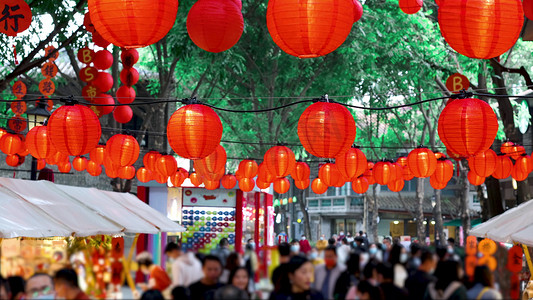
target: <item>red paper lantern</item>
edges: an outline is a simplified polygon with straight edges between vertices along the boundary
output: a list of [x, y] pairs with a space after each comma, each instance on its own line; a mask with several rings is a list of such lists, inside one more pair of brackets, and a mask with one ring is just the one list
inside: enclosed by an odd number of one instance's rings
[[88, 0], [88, 6], [91, 20], [97, 32], [101, 34], [103, 38], [117, 46], [125, 48], [136, 48], [145, 47], [157, 42], [167, 34], [174, 24], [178, 8], [178, 1], [174, 0], [160, 0], [156, 1], [140, 0]]
[[9, 155], [15, 154], [19, 152], [21, 150], [23, 142], [22, 142], [21, 138], [17, 135], [9, 133], [3, 135], [0, 139], [0, 149], [4, 154]]
[[332, 163], [327, 163], [323, 165], [322, 165], [319, 170], [318, 177], [321, 181], [323, 183], [328, 186], [334, 186], [339, 185], [339, 181], [340, 182], [344, 183], [343, 178], [336, 165]]
[[403, 157], [399, 157], [396, 162], [397, 163], [403, 167], [407, 167], [407, 157], [405, 157], [401, 156]]
[[373, 176], [376, 182], [377, 183], [381, 185], [386, 185], [390, 182], [395, 179], [392, 170], [392, 164], [389, 162], [380, 161], [375, 164], [373, 168]]
[[306, 190], [309, 186], [310, 184], [310, 180], [308, 177], [307, 179], [295, 181], [295, 185], [298, 189], [302, 190]]
[[[180, 173], [179, 169], [176, 173], [171, 176], [170, 175], [170, 180], [173, 186], [176, 187], [180, 187], [183, 183], [188, 177], [188, 172], [186, 177], [181, 171]], [[149, 171], [148, 169], [145, 170]]]
[[111, 114], [109, 113], [113, 112], [115, 102], [113, 97], [110, 95], [104, 93], [100, 93], [97, 97], [92, 98], [92, 103], [96, 104], [100, 104], [97, 106], [90, 106], [90, 109], [93, 110], [98, 117], [102, 117], [104, 115]]
[[171, 155], [163, 155], [157, 160], [156, 164], [156, 168], [157, 172], [158, 172], [166, 177], [169, 177], [177, 172], [177, 168], [178, 168], [176, 159]]
[[290, 187], [290, 183], [288, 179], [286, 178], [279, 178], [275, 180], [273, 184], [274, 188], [274, 192], [275, 191], [279, 194], [284, 194], [289, 191]]
[[[524, 172], [522, 169], [522, 165], [520, 164], [515, 164], [512, 169], [511, 174], [512, 178], [516, 180], [517, 181], [523, 181], [528, 177], [529, 173], [528, 171]], [[526, 163], [527, 165], [527, 162]]]
[[208, 181], [204, 181], [204, 187], [208, 190], [214, 190], [219, 188], [220, 186], [220, 181], [216, 180], [217, 181], [213, 181], [207, 180]]
[[111, 67], [113, 63], [113, 56], [109, 51], [104, 49], [104, 50], [97, 51], [94, 55], [93, 63], [96, 68], [100, 70], [105, 70], [111, 68]]
[[388, 189], [392, 192], [400, 192], [404, 187], [404, 181], [403, 179], [399, 179], [388, 183], [387, 185]]
[[476, 155], [490, 148], [498, 131], [498, 123], [497, 118], [492, 109], [487, 103], [481, 100], [469, 98], [470, 99], [458, 99], [447, 105], [443, 110], [438, 121], [438, 133], [440, 138], [449, 150], [464, 157], [468, 157]]
[[488, 1], [484, 0], [465, 0], [463, 1], [440, 1], [438, 12], [438, 20], [442, 35], [448, 44], [459, 53], [472, 58], [487, 59], [497, 57], [506, 52], [514, 45], [520, 34], [524, 20], [524, 14], [520, 0], [501, 0], [497, 1], [493, 0]]
[[327, 185], [320, 180], [320, 178], [315, 178], [312, 182], [311, 184], [311, 188], [314, 193], [317, 194], [322, 194], [326, 192], [328, 188], [328, 185]]
[[11, 166], [12, 167], [17, 167], [24, 163], [25, 159], [25, 158], [17, 154], [11, 154], [13, 155], [8, 155], [5, 160], [7, 165]]
[[352, 147], [346, 152], [336, 157], [335, 163], [337, 167], [341, 173], [345, 178], [352, 179], [357, 177], [363, 174], [367, 167], [367, 159], [364, 153], [358, 148]]
[[292, 173], [296, 165], [295, 155], [292, 150], [287, 147], [283, 146], [274, 146], [267, 151], [264, 156], [264, 163], [267, 168], [269, 173], [273, 175], [277, 178], [283, 178], [287, 176]]
[[53, 146], [48, 137], [47, 126], [35, 126], [27, 133], [26, 138], [26, 145], [29, 151], [32, 156], [38, 159], [44, 159], [57, 152], [57, 151]]
[[226, 174], [228, 175], [224, 175], [221, 180], [222, 186], [227, 189], [233, 189], [235, 186], [237, 182], [237, 180], [235, 176], [230, 174]]
[[97, 162], [93, 161], [89, 161], [87, 164], [87, 168], [86, 169], [89, 174], [94, 177], [99, 176], [102, 172], [102, 167]]
[[88, 161], [85, 157], [79, 156], [77, 157], [75, 157], [72, 162], [72, 165], [75, 170], [79, 172], [86, 170], [88, 162]]
[[446, 182], [450, 181], [453, 176], [454, 169], [453, 164], [452, 162], [446, 159], [441, 159], [437, 161], [435, 172], [431, 175], [434, 176], [436, 180], [442, 182]]
[[215, 151], [206, 157], [200, 160], [195, 161], [195, 165], [198, 163], [202, 165], [203, 169], [208, 173], [221, 173], [225, 169], [225, 165], [227, 160], [227, 155], [225, 150], [223, 146], [218, 145]]
[[115, 120], [119, 123], [124, 124], [130, 122], [133, 117], [133, 112], [130, 106], [117, 106], [113, 112], [113, 116]]
[[38, 159], [37, 162], [37, 170], [42, 170], [45, 166], [46, 168], [46, 160], [44, 159]]
[[291, 175], [295, 181], [302, 181], [309, 180], [310, 173], [310, 169], [307, 163], [303, 162], [296, 162], [294, 170], [291, 174]]
[[301, 142], [305, 149], [312, 154], [318, 157], [333, 158], [348, 151], [353, 143], [356, 136], [356, 127], [355, 122], [351, 114], [346, 107], [336, 103], [324, 102], [317, 102], [306, 108], [300, 117], [298, 124], [298, 135]]
[[79, 105], [69, 105], [68, 104], [60, 107], [54, 111], [48, 120], [48, 133], [51, 141], [57, 150], [65, 154], [72, 156], [79, 156], [90, 152], [99, 142], [101, 135], [101, 128], [99, 120], [95, 113], [85, 106]]
[[306, 0], [305, 1], [295, 0], [269, 0], [267, 10], [267, 26], [270, 34], [275, 43], [285, 52], [291, 55], [301, 58], [311, 58], [325, 55], [337, 49], [345, 40], [351, 31], [352, 25], [356, 17], [356, 8], [352, 0], [328, 0], [319, 2]]
[[421, 147], [411, 151], [408, 156], [408, 166], [410, 170], [416, 178], [417, 177], [423, 178], [430, 177], [434, 173], [437, 165], [437, 160], [435, 157], [434, 153], [430, 150], [426, 148]]
[[352, 189], [355, 193], [362, 194], [366, 193], [369, 187], [369, 183], [367, 178], [363, 176], [361, 176], [352, 181]]
[[505, 156], [498, 156], [496, 160], [496, 164], [495, 169], [492, 175], [494, 178], [499, 179], [504, 179], [510, 176], [513, 168], [513, 164], [509, 157]]
[[403, 180], [403, 168], [400, 164], [396, 163], [391, 163], [391, 180], [389, 181]]
[[98, 72], [96, 78], [93, 83], [100, 91], [105, 93], [111, 89], [114, 83], [112, 75], [106, 72]]
[[239, 166], [239, 170], [241, 170], [243, 178], [252, 178], [256, 176], [258, 172], [258, 167], [257, 163], [253, 160], [244, 160], [240, 162]]
[[[95, 81], [98, 76], [99, 73], [97, 69], [93, 67], [87, 66], [80, 70], [79, 77], [80, 75], [80, 80], [87, 83], [91, 83], [90, 87], [94, 87], [93, 86], [97, 89], [98, 89], [94, 84]], [[91, 91], [86, 90], [87, 86], [82, 89], [82, 93], [84, 92], [90, 96], [89, 94], [96, 94], [96, 92], [94, 92], [88, 93]]]
[[514, 168], [518, 169], [517, 170], [517, 172], [528, 174], [530, 173], [531, 157], [528, 155], [523, 154], [523, 155], [518, 158], [515, 162]]
[[240, 7], [233, 1], [209, 0], [198, 0], [191, 8], [187, 17], [187, 31], [192, 41], [199, 47], [206, 51], [217, 53], [227, 50], [237, 43], [243, 33], [244, 23]]
[[135, 90], [131, 87], [127, 86], [123, 86], [119, 87], [116, 93], [117, 99], [118, 102], [122, 104], [129, 104], [133, 102], [136, 96], [136, 94]]
[[399, 6], [402, 11], [407, 14], [414, 14], [418, 12], [421, 8], [423, 4], [423, 0], [399, 0]]
[[266, 189], [270, 187], [271, 183], [269, 182], [264, 182], [262, 181], [258, 178], [256, 182], [255, 183], [256, 186], [260, 189]]
[[87, 47], [85, 47], [80, 49], [79, 49], [77, 53], [77, 59], [82, 63], [88, 65], [93, 62], [94, 57], [95, 53], [93, 50]]
[[496, 165], [497, 154], [493, 150], [489, 149], [485, 151], [478, 154], [474, 156], [469, 159], [469, 165], [471, 170], [478, 176], [484, 178], [489, 176], [494, 172]]
[[114, 164], [121, 167], [124, 166], [133, 165], [137, 160], [139, 156], [140, 149], [139, 145], [137, 141], [133, 136], [121, 134], [116, 134], [109, 139], [106, 146], [106, 152]]
[[97, 145], [94, 149], [90, 151], [90, 160], [94, 162], [99, 165], [103, 164], [104, 159], [105, 155], [105, 145]]
[[156, 164], [158, 160], [158, 159], [163, 155], [156, 151], [148, 151], [143, 157], [143, 163], [145, 167], [149, 170], [153, 172], [156, 172]]
[[57, 166], [58, 166], [58, 170], [62, 173], [69, 173], [71, 171], [72, 167], [70, 162], [68, 161], [64, 162], [60, 162]]
[[219, 117], [212, 109], [206, 106], [198, 104], [191, 104], [180, 108], [172, 115], [167, 125], [167, 135], [168, 141], [172, 149], [180, 156], [189, 159], [202, 159], [215, 151], [221, 140], [223, 128]]
[[447, 186], [448, 182], [443, 182], [436, 180], [437, 179], [433, 176], [431, 176], [430, 179], [430, 184], [434, 189], [441, 190], [445, 188]]
[[138, 71], [134, 68], [124, 68], [120, 73], [120, 79], [123, 84], [130, 87], [136, 84], [137, 83], [139, 79], [139, 75]]
[[57, 152], [46, 159], [47, 163], [51, 165], [57, 165], [64, 162], [68, 162], [69, 158], [68, 156], [58, 151], [59, 152]]
[[107, 177], [112, 178], [117, 178], [118, 176], [118, 169], [117, 169], [113, 167], [108, 167], [104, 165], [105, 169], [105, 173]]
[[139, 58], [139, 54], [137, 50], [135, 49], [123, 49], [121, 53], [121, 59], [122, 63], [125, 68], [132, 68], [134, 64], [138, 63]]
[[516, 143], [511, 149], [509, 153], [508, 153], [505, 155], [509, 156], [515, 160], [515, 161], [519, 159], [522, 155], [526, 153], [524, 147], [520, 145], [516, 145]]
[[118, 169], [118, 177], [122, 179], [130, 180], [134, 178], [136, 173], [136, 171], [134, 167], [132, 166], [124, 166]]
[[[257, 177], [258, 175], [258, 181], [261, 181], [265, 183], [271, 183], [277, 178], [269, 172], [267, 168], [265, 163], [261, 163], [258, 167], [258, 172]], [[238, 181], [239, 177], [243, 177], [242, 174], [243, 173], [241, 170], [237, 170], [236, 175]]]
[[26, 2], [22, 0], [4, 0], [1, 2], [2, 6], [2, 22], [0, 28], [0, 32], [5, 34], [9, 36], [15, 36], [19, 33], [25, 31], [31, 24], [32, 18], [32, 14], [30, 6]]
[[477, 173], [473, 171], [469, 171], [467, 177], [467, 178], [471, 185], [478, 186], [484, 183], [485, 181], [485, 177], [484, 177], [477, 175]]
[[514, 142], [508, 141], [502, 144], [500, 148], [501, 153], [506, 154], [510, 153], [511, 152], [513, 147], [516, 144], [512, 143]]
[[244, 192], [248, 192], [252, 191], [255, 186], [255, 182], [254, 180], [250, 178], [244, 177], [239, 182], [239, 188]]
[[100, 33], [99, 33], [95, 30], [92, 34], [92, 40], [94, 44], [98, 46], [103, 48], [107, 48], [111, 43], [103, 38]]

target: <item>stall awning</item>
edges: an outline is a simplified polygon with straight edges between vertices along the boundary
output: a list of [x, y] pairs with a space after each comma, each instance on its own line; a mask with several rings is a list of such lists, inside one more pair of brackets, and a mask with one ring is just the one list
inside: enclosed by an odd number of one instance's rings
[[[56, 185], [48, 181], [31, 181], [16, 179], [0, 178], [0, 207], [4, 208], [0, 220], [0, 237], [5, 238], [21, 237], [88, 236], [101, 234], [108, 235], [116, 235], [124, 232], [139, 233], [178, 232], [186, 230], [182, 226], [173, 222], [132, 195], [123, 193], [105, 192], [97, 189]], [[18, 212], [27, 212], [27, 216], [23, 213]]]
[[[462, 220], [460, 219], [455, 219], [444, 223], [443, 226], [452, 226], [457, 227], [462, 226]], [[479, 218], [471, 220], [471, 227], [474, 227], [482, 223], [482, 219]]]

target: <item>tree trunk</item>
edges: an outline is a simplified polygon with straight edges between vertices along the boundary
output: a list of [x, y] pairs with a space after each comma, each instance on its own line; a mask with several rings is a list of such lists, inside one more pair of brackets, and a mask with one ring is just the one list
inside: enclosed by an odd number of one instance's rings
[[435, 240], [438, 236], [439, 242], [439, 244], [442, 245], [446, 242], [446, 238], [444, 235], [444, 229], [442, 215], [441, 191], [441, 190], [434, 190], [435, 202], [434, 212], [435, 224]]
[[463, 230], [463, 236], [465, 240], [468, 235], [468, 233], [471, 227], [471, 222], [469, 208], [469, 196], [468, 198], [469, 190], [470, 183], [467, 179], [467, 172], [466, 167], [463, 167], [463, 162], [460, 162], [458, 165], [461, 169], [460, 181], [461, 185], [461, 215]]
[[307, 239], [312, 240], [311, 233], [311, 228], [309, 215], [307, 209], [307, 200], [305, 196], [305, 191], [303, 190], [299, 190], [298, 188], [298, 200], [300, 207], [301, 212], [302, 211], [303, 215], [304, 229], [305, 235]]
[[[378, 199], [375, 190], [373, 192], [374, 202], [373, 200], [374, 208], [373, 206], [372, 226], [372, 232], [373, 242], [376, 243], [379, 241], [378, 234], [378, 222], [379, 212]], [[367, 233], [368, 236], [371, 233]]]
[[376, 192], [377, 186], [375, 183], [372, 187], [372, 196], [366, 198], [367, 219], [368, 225], [367, 229], [367, 233], [369, 240], [369, 242], [373, 242], [374, 237], [372, 233], [374, 232], [374, 214], [375, 214], [374, 210], [375, 206], [374, 204], [376, 197]]
[[362, 231], [367, 232], [368, 232], [369, 225], [368, 218], [368, 197], [366, 191], [363, 195], [363, 229], [361, 229]]
[[416, 198], [417, 200], [417, 233], [418, 239], [420, 243], [424, 243], [425, 242], [426, 234], [426, 227], [423, 222], [424, 222], [423, 202], [424, 200], [424, 178], [417, 178]]

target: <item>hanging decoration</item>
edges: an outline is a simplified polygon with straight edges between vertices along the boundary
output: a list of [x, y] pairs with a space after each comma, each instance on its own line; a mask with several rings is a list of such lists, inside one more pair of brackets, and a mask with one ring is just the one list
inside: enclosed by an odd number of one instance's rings
[[296, 187], [297, 188], [301, 190], [306, 190], [309, 186], [311, 182], [309, 178], [303, 180], [297, 181], [294, 182]]
[[432, 150], [430, 150], [421, 146], [416, 149], [412, 150], [407, 157], [407, 164], [410, 170], [416, 178], [417, 177], [423, 178], [430, 177], [435, 172], [437, 164], [437, 160]]
[[123, 134], [116, 134], [111, 137], [107, 142], [106, 148], [106, 152], [109, 157], [114, 164], [120, 167], [129, 166], [134, 164], [137, 160], [140, 152], [140, 148], [138, 143], [136, 139], [132, 136]]
[[355, 193], [362, 194], [366, 193], [369, 187], [369, 183], [367, 178], [363, 176], [361, 176], [357, 178], [352, 182], [352, 189]]
[[493, 255], [496, 253], [498, 247], [496, 243], [490, 239], [486, 238], [479, 242], [478, 247], [478, 251], [483, 255], [478, 261], [478, 265], [486, 265], [490, 270], [494, 272], [496, 270], [497, 266], [497, 261]]
[[31, 24], [32, 18], [32, 14], [30, 6], [26, 2], [22, 0], [0, 0], [0, 7], [2, 10], [2, 16], [0, 19], [0, 32], [13, 37], [22, 32], [26, 30]]
[[278, 178], [283, 178], [293, 173], [295, 168], [296, 164], [295, 156], [292, 150], [285, 146], [274, 146], [267, 151], [264, 156], [264, 163], [269, 173]]
[[482, 59], [490, 59], [501, 55], [509, 50], [516, 42], [520, 34], [524, 21], [524, 15], [521, 0], [464, 0], [462, 1], [440, 1], [438, 12], [438, 20], [442, 35], [448, 44], [457, 52], [468, 57]]
[[381, 185], [386, 185], [390, 182], [395, 180], [396, 178], [393, 177], [391, 168], [392, 168], [391, 163], [387, 161], [381, 161], [376, 163], [373, 167], [373, 176], [376, 182], [377, 183]]
[[17, 133], [19, 133], [25, 130], [27, 126], [27, 119], [21, 116], [26, 112], [27, 108], [26, 102], [21, 99], [25, 96], [27, 92], [27, 88], [23, 81], [17, 80], [12, 87], [12, 93], [17, 99], [10, 103], [10, 108], [15, 115], [8, 120], [8, 125], [10, 129]]
[[497, 155], [491, 148], [487, 150], [482, 152], [472, 157], [468, 160], [470, 169], [479, 177], [487, 177], [491, 175], [494, 171], [496, 167], [496, 163]]
[[294, 170], [291, 174], [292, 178], [296, 181], [305, 181], [310, 179], [310, 169], [308, 164], [304, 162], [296, 162]]
[[510, 176], [513, 168], [513, 164], [510, 158], [506, 156], [498, 156], [496, 160], [496, 164], [495, 169], [492, 175], [494, 178], [499, 179], [504, 179]]
[[[136, 92], [133, 86], [138, 80], [138, 73], [134, 67], [133, 69], [134, 64], [138, 62], [139, 58], [138, 50], [134, 49], [123, 49], [121, 53], [121, 60], [123, 68], [121, 72], [121, 81], [123, 85], [116, 91], [117, 101], [122, 104], [131, 104], [135, 100]], [[116, 107], [113, 113], [114, 119], [119, 123], [124, 124], [130, 122], [133, 117], [133, 111], [131, 107], [126, 105]]]
[[227, 189], [232, 189], [236, 186], [237, 180], [235, 176], [231, 174], [227, 174], [222, 177], [221, 182], [222, 186]]
[[471, 279], [473, 278], [474, 274], [475, 268], [477, 265], [477, 237], [473, 236], [468, 236], [466, 240], [465, 249], [466, 256], [465, 261], [465, 274]]
[[284, 194], [289, 191], [290, 187], [290, 183], [288, 179], [286, 178], [279, 178], [275, 180], [273, 184], [274, 188], [274, 191], [279, 194]]
[[339, 184], [339, 182], [343, 182], [341, 183], [344, 184], [343, 178], [336, 165], [332, 163], [326, 163], [320, 167], [318, 174], [318, 178], [322, 181], [321, 182], [327, 186], [335, 186]]
[[418, 12], [422, 8], [423, 2], [422, 0], [399, 0], [399, 6], [402, 11], [406, 14], [414, 14]]
[[55, 92], [55, 84], [51, 79], [57, 75], [58, 69], [54, 62], [57, 58], [59, 54], [53, 46], [49, 46], [45, 48], [45, 56], [49, 56], [48, 62], [44, 63], [40, 70], [42, 74], [45, 78], [39, 82], [39, 90], [43, 96], [42, 101], [48, 101], [51, 105], [49, 110], [53, 110], [53, 101], [48, 98]]
[[469, 183], [475, 186], [478, 186], [484, 183], [486, 178], [486, 177], [479, 176], [477, 173], [472, 170], [468, 172], [467, 177]]
[[367, 167], [367, 159], [364, 153], [360, 149], [355, 147], [351, 147], [348, 151], [336, 157], [335, 163], [342, 176], [351, 180], [354, 179], [363, 174]]

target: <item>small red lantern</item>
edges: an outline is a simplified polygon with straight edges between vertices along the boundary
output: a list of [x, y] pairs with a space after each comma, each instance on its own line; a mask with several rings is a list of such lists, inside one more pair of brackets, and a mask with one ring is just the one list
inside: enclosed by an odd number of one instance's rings
[[168, 180], [168, 177], [165, 176], [159, 173], [153, 173], [154, 178], [157, 183], [162, 184], [166, 184]]
[[345, 40], [351, 31], [352, 25], [356, 19], [356, 8], [352, 0], [329, 0], [317, 2], [310, 1], [288, 0], [269, 0], [267, 10], [267, 26], [270, 34], [275, 43], [285, 52], [291, 55], [301, 58], [311, 58], [325, 55], [337, 49]]
[[95, 53], [93, 50], [87, 47], [82, 47], [84, 48], [79, 49], [77, 53], [77, 59], [82, 63], [88, 65], [93, 62], [94, 57]]
[[367, 178], [363, 176], [361, 176], [352, 181], [352, 189], [355, 193], [362, 194], [366, 193], [369, 187], [369, 183]]
[[217, 181], [213, 181], [207, 180], [208, 181], [204, 181], [204, 185], [207, 190], [214, 190], [219, 188], [220, 186], [220, 181], [216, 180]]
[[129, 106], [118, 106], [114, 109], [113, 113], [113, 117], [118, 123], [125, 124], [129, 122], [130, 122], [133, 117], [133, 112], [131, 107]]
[[353, 147], [343, 154], [339, 155], [336, 159], [335, 163], [342, 175], [346, 178], [352, 179], [357, 177], [363, 174], [367, 167], [367, 159], [364, 153], [358, 148]]
[[289, 191], [290, 187], [290, 183], [288, 179], [286, 178], [279, 178], [275, 180], [273, 184], [274, 188], [274, 192], [275, 191], [279, 194], [284, 194]]
[[70, 162], [68, 161], [64, 162], [62, 162], [57, 165], [58, 166], [58, 170], [62, 173], [68, 173], [70, 172], [72, 167]]
[[404, 187], [404, 181], [403, 179], [399, 179], [388, 183], [387, 186], [390, 191], [395, 192], [400, 192]]
[[115, 165], [123, 167], [124, 166], [133, 165], [137, 160], [139, 155], [140, 149], [139, 145], [137, 141], [133, 136], [121, 134], [116, 134], [109, 139], [106, 146], [106, 152], [109, 156]]
[[[523, 181], [528, 177], [529, 173], [528, 171], [524, 172], [521, 164], [516, 164], [516, 162], [512, 169], [511, 174], [512, 178], [516, 180], [517, 181]], [[527, 165], [527, 162], [526, 163]]]
[[472, 171], [478, 176], [484, 178], [490, 176], [494, 172], [496, 165], [497, 154], [491, 149], [485, 151], [478, 154], [474, 156], [469, 159], [469, 165]]
[[88, 162], [88, 161], [85, 157], [79, 156], [77, 157], [75, 157], [72, 162], [72, 165], [75, 170], [79, 172], [86, 170]]
[[531, 157], [528, 155], [523, 154], [523, 155], [518, 158], [515, 162], [514, 168], [518, 169], [517, 170], [517, 172], [528, 174], [530, 173]]
[[89, 161], [87, 164], [87, 168], [86, 169], [89, 174], [94, 177], [99, 176], [102, 172], [102, 167], [97, 162], [93, 161]]
[[[188, 172], [186, 177], [184, 174], [184, 173], [179, 170], [177, 172], [171, 176], [170, 175], [170, 180], [173, 186], [176, 187], [180, 187], [183, 183], [188, 177]], [[149, 171], [148, 169], [145, 170]]]
[[373, 168], [373, 176], [376, 182], [377, 183], [381, 185], [386, 185], [390, 182], [395, 179], [392, 170], [392, 165], [390, 162], [380, 161], [375, 164]]
[[492, 176], [497, 179], [504, 179], [510, 176], [513, 168], [513, 164], [509, 157], [505, 156], [498, 156], [496, 160], [496, 166]]
[[324, 184], [320, 179], [321, 178], [315, 178], [312, 182], [311, 186], [312, 190], [315, 194], [322, 194], [326, 192], [328, 188], [328, 185]]
[[134, 167], [132, 166], [124, 166], [118, 169], [118, 177], [122, 179], [130, 180], [134, 178], [136, 173], [136, 171]]
[[253, 160], [244, 160], [240, 162], [239, 166], [239, 170], [241, 170], [243, 178], [252, 178], [256, 176], [258, 172], [258, 167], [257, 163]]
[[12, 167], [17, 167], [24, 163], [25, 159], [25, 158], [20, 156], [17, 154], [7, 155], [5, 162], [6, 160], [6, 164]]
[[53, 146], [48, 137], [47, 126], [35, 126], [27, 133], [26, 138], [26, 145], [32, 156], [38, 159], [44, 159], [57, 152], [57, 151]]
[[308, 177], [307, 179], [295, 181], [295, 185], [298, 189], [302, 190], [306, 190], [309, 186], [310, 184], [310, 180]]
[[[275, 176], [270, 173], [267, 168], [265, 163], [261, 163], [258, 167], [258, 172], [257, 177], [258, 175], [258, 181], [261, 181], [265, 183], [271, 183], [276, 179]], [[237, 180], [239, 180], [239, 177], [237, 176], [241, 176], [242, 178], [242, 171], [238, 170], [236, 171], [240, 174], [239, 175], [236, 173]]]
[[467, 177], [467, 178], [471, 185], [478, 186], [484, 183], [485, 181], [485, 177], [484, 177], [477, 175], [477, 173], [473, 171], [469, 171]]
[[437, 163], [435, 171], [432, 176], [434, 176], [436, 180], [442, 182], [446, 182], [450, 181], [453, 176], [454, 169], [453, 164], [452, 162], [446, 159], [441, 159], [437, 161]]
[[194, 172], [189, 175], [189, 178], [192, 184], [196, 187], [200, 186], [203, 182], [202, 178], [198, 174]]
[[255, 182], [255, 183], [258, 188], [261, 189], [266, 189], [270, 187], [271, 183], [269, 182], [264, 182], [259, 179]]
[[228, 175], [224, 175], [221, 180], [222, 186], [227, 189], [233, 189], [235, 186], [237, 182], [237, 180], [235, 176], [230, 174], [226, 174]]
[[225, 169], [225, 165], [227, 160], [227, 155], [225, 150], [223, 146], [218, 145], [215, 151], [206, 157], [200, 160], [195, 161], [195, 166], [197, 163], [201, 164], [203, 169], [208, 173], [221, 173]]
[[93, 83], [100, 91], [105, 93], [111, 89], [114, 83], [112, 75], [106, 72], [98, 72], [96, 78]]
[[108, 69], [112, 66], [113, 62], [113, 56], [108, 50], [102, 49], [104, 50], [97, 51], [94, 55], [93, 61], [92, 61], [95, 67], [100, 70], [104, 70]]
[[189, 159], [202, 159], [215, 151], [221, 140], [223, 128], [219, 117], [212, 109], [206, 106], [198, 104], [191, 104], [180, 108], [172, 115], [167, 125], [167, 133], [168, 141], [172, 149], [180, 156]]
[[268, 172], [277, 178], [283, 178], [287, 176], [292, 173], [296, 165], [295, 155], [292, 150], [287, 147], [283, 146], [274, 146], [267, 151], [264, 156], [264, 163], [267, 168]]
[[399, 157], [396, 162], [403, 167], [407, 167], [407, 157], [402, 157], [404, 156], [400, 157]]
[[339, 184], [339, 182], [340, 182], [344, 183], [343, 178], [336, 165], [332, 163], [325, 163], [327, 164], [322, 165], [319, 170], [318, 177], [321, 181], [323, 183], [328, 186], [335, 186]]
[[46, 167], [46, 160], [44, 159], [38, 159], [37, 162], [37, 170], [41, 170]]
[[506, 154], [515, 160], [515, 161], [519, 159], [522, 155], [526, 153], [524, 147], [520, 145], [516, 145], [516, 143], [511, 149], [511, 151]]
[[165, 177], [169, 177], [176, 173], [178, 168], [176, 159], [171, 155], [163, 155], [157, 160], [156, 164], [156, 168], [157, 172], [165, 176]]
[[[517, 0], [502, 0], [496, 1], [492, 0], [488, 1], [484, 0], [464, 0], [462, 1], [440, 1], [438, 12], [438, 20], [441, 33], [448, 44], [459, 53], [468, 57], [482, 59], [488, 59], [497, 57], [508, 51], [516, 42], [520, 34], [524, 20], [524, 14], [521, 1]], [[471, 129], [480, 135], [483, 132]]]
[[511, 152], [513, 147], [516, 144], [512, 143], [514, 142], [508, 141], [502, 144], [500, 148], [501, 153], [506, 154], [510, 153]]
[[130, 87], [136, 84], [137, 83], [139, 79], [139, 75], [138, 71], [134, 68], [124, 68], [120, 73], [120, 79], [123, 84]]
[[430, 179], [430, 184], [433, 188], [437, 190], [441, 190], [445, 188], [447, 186], [448, 182], [441, 182], [437, 180], [436, 179], [434, 176], [431, 176]]
[[96, 31], [101, 34], [104, 39], [119, 47], [128, 48], [136, 48], [145, 47], [157, 42], [167, 34], [174, 24], [178, 8], [178, 1], [174, 0], [160, 0], [156, 1], [142, 0], [88, 0], [88, 6], [91, 20]]
[[57, 150], [65, 154], [72, 156], [79, 156], [90, 152], [99, 142], [101, 135], [101, 128], [99, 120], [95, 113], [85, 106], [79, 105], [71, 105], [67, 104], [56, 109], [48, 119], [47, 132], [51, 141]]
[[206, 51], [217, 53], [227, 50], [237, 43], [243, 33], [244, 23], [240, 7], [235, 1], [217, 0], [198, 0], [191, 8], [187, 17], [187, 31], [192, 41], [199, 47]]
[[100, 93], [97, 97], [92, 98], [92, 103], [97, 104], [99, 105], [95, 106], [90, 106], [91, 109], [95, 112], [98, 117], [109, 114], [113, 112], [115, 103], [114, 98], [110, 95], [104, 93]]
[[0, 26], [0, 32], [5, 34], [9, 36], [15, 36], [19, 33], [25, 31], [31, 24], [32, 18], [32, 14], [30, 6], [26, 2], [22, 0], [2, 0], [2, 26]]
[[306, 108], [300, 117], [298, 124], [298, 134], [300, 141], [306, 150], [317, 157], [333, 158], [348, 151], [353, 143], [356, 136], [356, 125], [353, 117], [346, 107], [336, 103], [324, 102], [317, 102]]
[[310, 169], [307, 163], [303, 162], [296, 162], [294, 170], [291, 174], [291, 175], [295, 181], [302, 181], [309, 180], [310, 173]]
[[437, 164], [437, 160], [433, 152], [428, 149], [423, 147], [419, 147], [419, 148], [412, 150], [407, 157], [408, 161], [408, 167], [415, 177], [425, 178], [431, 176], [435, 171]]
[[137, 50], [135, 49], [123, 49], [121, 52], [121, 59], [122, 63], [125, 68], [132, 68], [134, 64], [138, 63], [139, 58], [139, 54]]
[[438, 121], [438, 133], [440, 138], [449, 150], [464, 157], [468, 157], [476, 155], [490, 148], [498, 131], [498, 123], [496, 115], [490, 106], [482, 100], [469, 98], [470, 99], [458, 99], [447, 105], [443, 110]]
[[112, 167], [108, 167], [104, 165], [105, 169], [105, 173], [107, 177], [112, 178], [117, 178], [118, 176], [118, 171], [117, 169]]
[[104, 163], [103, 162], [105, 157], [105, 145], [98, 145], [90, 151], [90, 160], [100, 165]]
[[254, 180], [250, 178], [244, 177], [239, 182], [239, 188], [244, 192], [248, 192], [252, 191], [255, 186], [255, 182]]
[[23, 143], [21, 139], [18, 135], [17, 135], [9, 133], [3, 135], [0, 139], [0, 149], [4, 154], [11, 155], [18, 153], [21, 149]]
[[399, 0], [399, 6], [402, 11], [407, 14], [414, 14], [418, 12], [421, 8], [423, 4], [423, 0]]
[[154, 151], [153, 150], [148, 152], [143, 156], [143, 163], [145, 167], [149, 170], [153, 172], [157, 171], [156, 168], [156, 164], [158, 159], [163, 155], [156, 151]]
[[119, 87], [116, 93], [117, 101], [122, 104], [129, 104], [133, 102], [135, 100], [136, 94], [135, 90], [131, 87], [123, 85], [124, 86]]

